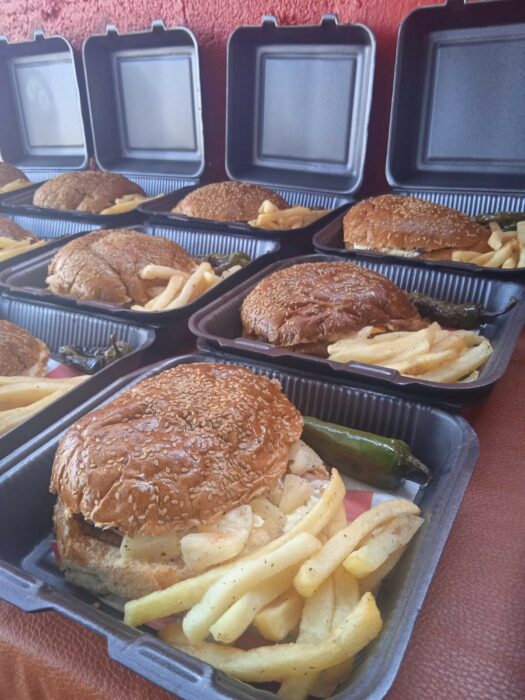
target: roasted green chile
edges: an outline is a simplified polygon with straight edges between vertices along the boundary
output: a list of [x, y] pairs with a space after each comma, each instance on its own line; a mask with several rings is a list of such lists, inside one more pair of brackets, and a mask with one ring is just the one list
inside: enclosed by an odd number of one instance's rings
[[132, 352], [132, 348], [126, 341], [117, 341], [114, 335], [110, 335], [110, 344], [108, 348], [92, 347], [63, 346], [59, 348], [59, 353], [62, 363], [66, 364], [78, 370], [87, 374], [93, 374], [102, 369], [116, 360]]
[[485, 309], [482, 305], [473, 303], [463, 304], [456, 304], [436, 299], [418, 292], [413, 292], [408, 295], [410, 300], [416, 307], [422, 316], [443, 326], [468, 330], [475, 329], [485, 322], [508, 312], [518, 303], [516, 297], [511, 297], [507, 305], [503, 310], [495, 312], [491, 312]]
[[206, 256], [202, 256], [199, 260], [202, 262], [209, 262], [215, 273], [219, 275], [234, 266], [239, 265], [243, 267], [251, 262], [251, 258], [246, 254], [242, 252], [233, 252], [232, 254], [226, 255], [218, 253], [212, 253]]
[[508, 229], [515, 229], [517, 223], [525, 220], [525, 212], [497, 212], [493, 213], [483, 213], [475, 217], [475, 221], [480, 224], [485, 225], [492, 223], [498, 223], [503, 230]]
[[408, 445], [402, 441], [352, 429], [339, 425], [325, 422], [311, 417], [305, 417], [302, 438], [311, 448], [315, 450], [327, 465], [336, 468], [347, 475], [376, 487], [386, 489], [396, 489], [404, 479], [409, 477], [426, 487], [431, 478], [431, 471], [413, 455]]

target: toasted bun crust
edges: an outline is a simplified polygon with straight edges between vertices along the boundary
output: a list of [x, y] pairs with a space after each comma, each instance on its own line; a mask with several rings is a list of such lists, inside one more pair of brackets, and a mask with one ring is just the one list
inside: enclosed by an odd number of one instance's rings
[[262, 186], [234, 181], [225, 181], [204, 186], [193, 191], [180, 201], [172, 211], [188, 216], [221, 221], [234, 221], [245, 222], [257, 218], [260, 207], [264, 200], [269, 200], [280, 209], [288, 207], [287, 202], [276, 193]]
[[264, 278], [244, 300], [241, 310], [241, 318], [245, 335], [284, 347], [292, 347], [310, 354], [325, 354], [327, 345], [369, 324], [383, 324], [392, 329], [415, 329], [425, 326], [416, 309], [409, 301], [406, 294], [384, 276], [350, 263], [319, 262], [299, 264], [284, 268]]
[[45, 376], [47, 372], [47, 365], [49, 358], [49, 350], [43, 342], [35, 337], [25, 329], [7, 320], [0, 320], [0, 375], [7, 376], [19, 376], [23, 375], [34, 376]]
[[39, 240], [34, 235], [13, 221], [4, 217], [0, 217], [0, 237], [8, 238], [13, 240], [20, 241], [24, 240], [33, 241]]
[[11, 164], [1, 161], [0, 162], [0, 188], [8, 184], [17, 180], [28, 180], [24, 173]]
[[75, 520], [69, 516], [63, 504], [58, 500], [54, 510], [53, 521], [60, 558], [60, 566], [65, 572], [68, 580], [96, 594], [104, 595], [110, 593], [121, 596], [126, 599], [133, 599], [176, 583], [182, 577], [176, 564], [160, 564], [122, 559], [119, 548], [105, 543], [84, 534]]
[[149, 299], [148, 289], [159, 285], [159, 280], [142, 280], [138, 274], [148, 263], [172, 267], [190, 273], [195, 267], [194, 261], [184, 249], [174, 242], [165, 239], [126, 229], [111, 229], [95, 231], [76, 239], [63, 246], [54, 257], [49, 266], [47, 282], [49, 289], [55, 293], [69, 295], [80, 299], [105, 301], [124, 305], [132, 303], [145, 304]]
[[454, 209], [409, 196], [391, 195], [384, 195], [365, 200], [352, 207], [345, 216], [343, 222], [345, 248], [364, 246], [380, 250], [386, 248], [408, 250], [419, 249], [426, 252], [444, 249], [467, 249], [481, 243], [486, 243], [490, 235], [488, 229], [478, 224], [471, 218]]
[[71, 513], [79, 513], [98, 527], [115, 528], [123, 535], [154, 535], [175, 530], [182, 530], [208, 522], [239, 505], [245, 504], [271, 487], [286, 470], [290, 447], [301, 436], [303, 420], [301, 415], [281, 391], [278, 384], [240, 367], [206, 363], [179, 366], [143, 381], [100, 409], [86, 416], [70, 428], [59, 445], [52, 470], [51, 487]]
[[144, 195], [142, 188], [122, 175], [99, 171], [84, 171], [67, 173], [48, 181], [36, 190], [33, 197], [33, 204], [40, 207], [64, 210], [74, 210], [98, 213], [115, 203], [115, 199], [130, 194]]

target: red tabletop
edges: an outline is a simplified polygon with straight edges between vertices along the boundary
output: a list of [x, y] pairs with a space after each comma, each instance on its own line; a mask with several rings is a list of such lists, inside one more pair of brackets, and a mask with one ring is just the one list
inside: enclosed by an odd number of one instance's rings
[[[400, 672], [389, 696], [389, 700], [406, 700], [426, 698], [521, 699], [525, 697], [525, 531], [523, 524], [525, 509], [525, 467], [522, 462], [525, 433], [525, 333], [517, 347], [507, 374], [486, 400], [464, 412], [480, 437], [481, 455], [417, 624]], [[105, 640], [53, 612], [27, 614], [0, 602], [0, 698], [51, 700], [70, 698], [77, 700], [163, 700], [174, 697], [107, 658]]]

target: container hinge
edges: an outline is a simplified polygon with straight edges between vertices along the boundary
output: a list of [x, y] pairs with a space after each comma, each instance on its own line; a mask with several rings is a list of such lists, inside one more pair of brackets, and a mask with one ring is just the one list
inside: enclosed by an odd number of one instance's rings
[[106, 34], [109, 35], [115, 35], [119, 33], [117, 28], [115, 25], [111, 24], [107, 24], [106, 27]]
[[447, 0], [447, 6], [451, 8], [452, 10], [459, 11], [464, 10], [466, 5], [468, 4], [468, 0]]
[[34, 30], [34, 34], [33, 34], [35, 42], [36, 41], [40, 41], [44, 39], [45, 39], [45, 33], [43, 29], [42, 28], [38, 28]]
[[262, 27], [265, 28], [274, 28], [278, 26], [277, 18], [275, 16], [271, 15], [264, 15], [262, 18]]
[[337, 14], [335, 13], [326, 13], [322, 15], [322, 16], [320, 24], [322, 26], [328, 26], [339, 25], [339, 19]]
[[154, 20], [153, 20], [151, 25], [152, 29], [152, 31], [157, 32], [162, 32], [166, 31], [166, 28], [164, 20], [160, 19], [156, 19]]

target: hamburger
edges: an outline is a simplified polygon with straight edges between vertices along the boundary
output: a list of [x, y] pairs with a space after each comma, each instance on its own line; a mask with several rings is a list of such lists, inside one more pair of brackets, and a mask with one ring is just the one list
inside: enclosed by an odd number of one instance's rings
[[33, 197], [33, 204], [37, 207], [88, 212], [98, 214], [107, 208], [115, 204], [115, 199], [130, 195], [146, 196], [144, 192], [140, 186], [119, 174], [100, 171], [83, 171], [67, 173], [59, 176], [48, 181], [36, 190]]
[[393, 255], [451, 260], [453, 252], [458, 249], [483, 253], [492, 251], [488, 243], [490, 232], [487, 228], [475, 222], [471, 217], [451, 208], [409, 196], [391, 195], [385, 195], [363, 200], [348, 211], [343, 220], [344, 248], [356, 250], [371, 250]]
[[47, 283], [50, 290], [57, 294], [68, 295], [84, 300], [97, 300], [123, 305], [139, 304], [144, 305], [151, 297], [150, 292], [160, 283], [165, 284], [165, 280], [153, 279], [142, 279], [140, 273], [146, 265], [168, 266], [189, 274], [197, 267], [191, 256], [179, 245], [169, 240], [126, 229], [110, 229], [95, 231], [69, 242], [58, 251], [49, 265]]
[[18, 169], [14, 166], [6, 162], [0, 161], [0, 194], [3, 194], [31, 184], [23, 172]]
[[246, 222], [257, 218], [260, 207], [264, 201], [268, 200], [280, 209], [288, 207], [287, 202], [275, 192], [259, 185], [230, 181], [225, 181], [204, 186], [191, 192], [187, 196], [180, 200], [172, 211], [186, 216], [221, 221], [229, 221]]
[[21, 241], [36, 242], [38, 239], [31, 233], [13, 221], [4, 217], [0, 217], [0, 238], [4, 238], [16, 241]]
[[407, 294], [382, 275], [350, 263], [319, 262], [292, 265], [267, 276], [248, 294], [241, 307], [241, 318], [244, 336], [290, 349], [293, 351], [327, 357], [327, 346], [366, 326], [377, 325], [387, 330], [417, 330], [426, 326], [415, 307], [409, 300]]
[[[281, 390], [279, 384], [241, 367], [207, 363], [195, 363], [176, 367], [144, 380], [72, 426], [61, 440], [53, 463], [50, 490], [57, 495], [54, 521], [60, 564], [68, 579], [96, 593], [111, 593], [131, 599], [170, 585], [220, 563], [230, 561], [274, 539], [312, 507], [320, 495], [318, 483], [328, 477], [320, 459], [300, 440], [303, 424], [302, 416]], [[312, 487], [304, 505], [287, 516], [280, 510], [280, 519], [268, 520], [260, 515], [277, 508], [272, 503], [291, 470], [310, 474]]]
[[7, 320], [0, 320], [0, 376], [45, 376], [47, 372], [47, 366], [50, 354], [46, 345], [40, 340], [36, 338], [25, 329]]

